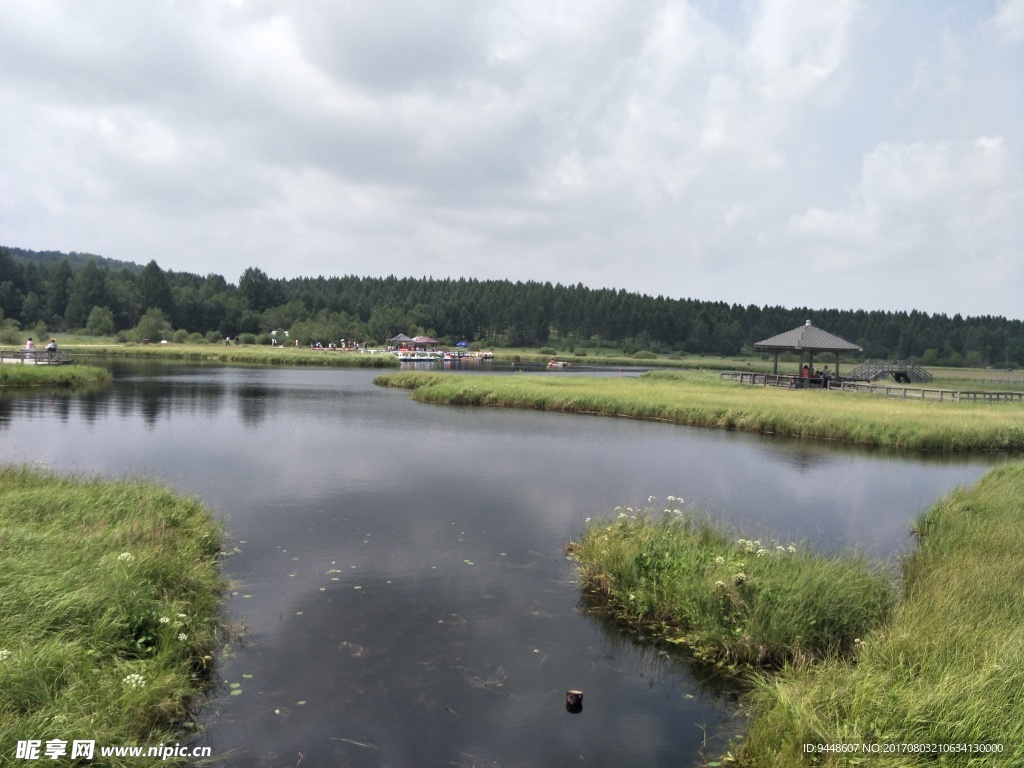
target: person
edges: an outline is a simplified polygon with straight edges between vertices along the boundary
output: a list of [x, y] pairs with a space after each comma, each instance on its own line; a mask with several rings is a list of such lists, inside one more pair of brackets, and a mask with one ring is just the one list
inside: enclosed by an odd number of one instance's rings
[[32, 338], [30, 337], [29, 336], [25, 345], [24, 349], [29, 350], [34, 350], [35, 346]]
[[51, 338], [49, 344], [45, 347], [46, 351], [56, 351], [58, 348], [58, 346], [55, 338]]

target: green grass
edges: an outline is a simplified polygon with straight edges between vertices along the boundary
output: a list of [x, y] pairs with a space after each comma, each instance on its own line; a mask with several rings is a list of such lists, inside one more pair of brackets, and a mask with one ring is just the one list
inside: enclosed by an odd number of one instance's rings
[[113, 378], [109, 372], [96, 366], [80, 365], [41, 365], [1, 364], [0, 369], [0, 388], [43, 387], [53, 387], [66, 388], [87, 386], [107, 383]]
[[[835, 660], [801, 669], [787, 669], [780, 675], [758, 677], [749, 701], [752, 726], [739, 752], [742, 765], [780, 767], [798, 764], [832, 766], [859, 765], [913, 768], [936, 765], [1008, 766], [1024, 764], [1024, 602], [1021, 598], [1024, 564], [1021, 543], [1024, 539], [1024, 463], [995, 469], [972, 488], [957, 490], [923, 515], [915, 526], [921, 537], [918, 549], [903, 565], [902, 597], [889, 623], [864, 636], [853, 663]], [[860, 755], [861, 763], [826, 753], [811, 759], [801, 751], [805, 743], [1002, 744], [1002, 754], [947, 754], [945, 764], [935, 754]]]
[[792, 543], [752, 541], [726, 534], [709, 521], [666, 510], [662, 515], [626, 509], [613, 520], [592, 523], [570, 550], [578, 561], [582, 586], [605, 599], [616, 616], [655, 628], [667, 641], [685, 646], [696, 658], [733, 670], [739, 665], [806, 664], [814, 660], [852, 655], [864, 634], [887, 619], [895, 599], [889, 576], [855, 555], [820, 556]]
[[[91, 739], [99, 745], [155, 745], [181, 740], [194, 696], [206, 686], [215, 645], [222, 584], [217, 561], [223, 533], [200, 503], [143, 482], [69, 478], [21, 468], [0, 468], [0, 764], [14, 758], [16, 741], [30, 739]], [[125, 757], [125, 766], [139, 763]]]
[[983, 450], [1024, 451], [1024, 403], [960, 403], [895, 399], [873, 394], [753, 387], [720, 380], [716, 372], [650, 372], [639, 377], [599, 377], [544, 375], [493, 376], [419, 372], [385, 373], [375, 379], [378, 385], [412, 388], [414, 398], [423, 402], [509, 407], [661, 420], [680, 424], [846, 442], [868, 446], [923, 451], [950, 452]]

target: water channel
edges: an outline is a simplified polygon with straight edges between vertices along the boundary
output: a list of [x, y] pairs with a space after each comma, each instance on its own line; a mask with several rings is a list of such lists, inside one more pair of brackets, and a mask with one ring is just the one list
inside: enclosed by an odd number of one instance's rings
[[[404, 391], [376, 388], [368, 371], [118, 364], [114, 385], [98, 394], [70, 396], [36, 395], [0, 400], [0, 462], [44, 465], [63, 472], [146, 476], [206, 500], [226, 524], [229, 539], [224, 571], [233, 583], [226, 610], [246, 631], [218, 663], [218, 694], [203, 708], [201, 744], [212, 746], [216, 766], [690, 766], [721, 751], [744, 728], [731, 696], [679, 658], [607, 624], [584, 607], [563, 547], [591, 517], [611, 514], [616, 505], [699, 508], [752, 537], [807, 541], [822, 549], [857, 548], [883, 559], [909, 547], [908, 523], [940, 495], [985, 473], [995, 458], [925, 459], [748, 435], [607, 418], [417, 404]], [[565, 712], [565, 690], [584, 690], [583, 713]]]

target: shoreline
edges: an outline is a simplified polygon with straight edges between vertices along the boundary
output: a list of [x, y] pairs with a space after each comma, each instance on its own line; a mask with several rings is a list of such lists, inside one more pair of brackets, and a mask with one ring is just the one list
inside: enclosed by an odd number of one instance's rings
[[1024, 452], [1024, 408], [1019, 404], [959, 403], [890, 399], [868, 394], [818, 390], [792, 390], [752, 387], [720, 381], [717, 374], [701, 372], [618, 377], [499, 376], [398, 372], [378, 375], [375, 385], [410, 389], [415, 400], [437, 404], [504, 407], [663, 421], [676, 424], [846, 443], [869, 447], [944, 453], [981, 451]]

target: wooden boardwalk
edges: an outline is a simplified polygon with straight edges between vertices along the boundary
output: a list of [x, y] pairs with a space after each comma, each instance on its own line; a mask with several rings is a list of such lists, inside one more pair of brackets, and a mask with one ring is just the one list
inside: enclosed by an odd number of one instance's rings
[[1024, 401], [1024, 392], [976, 390], [972, 391], [911, 387], [901, 385], [877, 384], [861, 381], [839, 380], [805, 379], [797, 375], [784, 375], [731, 371], [720, 373], [720, 378], [757, 386], [771, 386], [787, 388], [817, 388], [849, 392], [867, 392], [905, 399], [932, 400], [954, 402], [999, 402]]
[[21, 349], [14, 351], [8, 351], [0, 350], [0, 363], [7, 363], [37, 365], [60, 365], [70, 362], [70, 355], [66, 356], [63, 350], [54, 350], [36, 349], [30, 350]]

